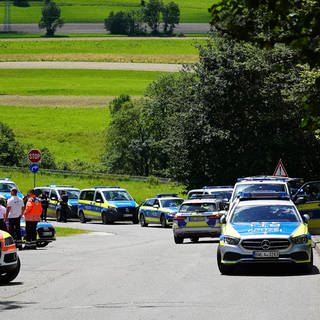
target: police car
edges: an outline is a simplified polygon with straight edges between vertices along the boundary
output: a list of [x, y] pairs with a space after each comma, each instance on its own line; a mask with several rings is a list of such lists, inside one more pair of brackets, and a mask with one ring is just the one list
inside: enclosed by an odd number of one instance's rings
[[38, 187], [34, 189], [36, 196], [39, 196], [44, 190], [48, 197], [49, 202], [47, 212], [47, 216], [50, 217], [56, 218], [57, 221], [60, 221], [60, 211], [61, 207], [60, 203], [61, 199], [61, 195], [63, 192], [67, 194], [68, 198], [68, 202], [70, 210], [67, 214], [67, 219], [74, 218], [78, 218], [78, 198], [81, 190], [72, 186], [58, 185], [49, 185], [42, 187]]
[[78, 213], [80, 222], [84, 223], [88, 220], [100, 220], [105, 224], [112, 223], [116, 221], [130, 220], [136, 225], [138, 222], [137, 204], [126, 189], [123, 189], [118, 186], [98, 186], [93, 188], [81, 190], [79, 198], [79, 209]]
[[241, 193], [235, 204], [227, 216], [221, 217], [222, 229], [219, 246], [217, 252], [217, 262], [219, 270], [223, 274], [229, 274], [233, 272], [236, 265], [246, 263], [287, 263], [296, 264], [302, 266], [306, 272], [311, 272], [313, 265], [312, 243], [307, 224], [309, 219], [307, 215], [301, 217], [297, 209], [287, 193], [283, 192], [261, 192]]
[[8, 232], [0, 231], [0, 284], [8, 283], [16, 278], [19, 273], [20, 269], [20, 261], [18, 256], [16, 247], [13, 239]]
[[6, 199], [8, 199], [11, 197], [11, 193], [10, 193], [12, 188], [16, 188], [18, 191], [17, 195], [21, 198], [23, 198], [23, 196], [16, 184], [8, 178], [0, 178], [0, 196], [2, 196]]
[[310, 233], [320, 235], [320, 181], [311, 181], [304, 184], [300, 187], [295, 195], [294, 194], [293, 200], [297, 207], [301, 215], [307, 214], [310, 216], [309, 229]]
[[160, 224], [164, 229], [173, 223], [173, 218], [182, 203], [185, 199], [179, 198], [177, 194], [168, 194], [157, 194], [156, 197], [146, 199], [144, 203], [140, 206], [138, 214], [139, 221], [141, 226], [144, 227], [148, 226], [148, 224]]
[[[37, 223], [37, 239], [36, 241], [37, 247], [43, 247], [47, 246], [50, 242], [54, 241], [57, 239], [55, 237], [56, 233], [55, 229], [52, 224], [43, 221]], [[26, 224], [24, 218], [21, 218], [20, 222], [21, 234], [21, 235], [23, 239], [26, 235]]]
[[221, 230], [221, 226], [219, 220], [221, 215], [227, 213], [221, 209], [221, 199], [211, 198], [207, 195], [199, 195], [197, 199], [189, 199], [183, 202], [173, 219], [173, 234], [175, 243], [182, 244], [185, 238], [190, 238], [192, 242], [197, 242], [200, 237], [219, 237]]
[[195, 189], [191, 190], [187, 193], [187, 197], [188, 199], [193, 198], [199, 195], [210, 195], [213, 197], [211, 198], [224, 199], [225, 201], [229, 201], [231, 197], [233, 190], [233, 186], [205, 186], [200, 189]]

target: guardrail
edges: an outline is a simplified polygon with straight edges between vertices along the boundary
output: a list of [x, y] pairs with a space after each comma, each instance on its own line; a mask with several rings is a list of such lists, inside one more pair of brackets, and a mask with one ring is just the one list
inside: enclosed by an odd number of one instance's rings
[[[92, 177], [101, 178], [105, 178], [123, 180], [128, 180], [147, 181], [151, 178], [149, 177], [139, 176], [127, 175], [113, 174], [109, 174], [94, 172], [84, 172], [70, 171], [60, 170], [46, 169], [42, 169], [38, 172], [40, 173], [53, 174], [59, 174], [67, 176]], [[25, 167], [7, 166], [0, 166], [0, 169], [11, 170], [25, 172], [29, 172], [29, 168]], [[160, 182], [164, 183], [175, 182], [170, 179], [171, 178], [166, 178], [156, 177], [156, 179]]]

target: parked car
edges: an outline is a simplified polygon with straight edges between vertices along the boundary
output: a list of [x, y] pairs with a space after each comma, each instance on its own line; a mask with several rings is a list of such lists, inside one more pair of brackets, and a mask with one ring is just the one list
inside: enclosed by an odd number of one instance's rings
[[80, 189], [76, 188], [72, 186], [54, 185], [50, 185], [42, 187], [35, 187], [35, 193], [38, 197], [44, 190], [48, 196], [49, 202], [47, 213], [48, 217], [54, 218], [58, 221], [60, 221], [60, 211], [61, 207], [60, 203], [61, 199], [61, 193], [64, 192], [68, 195], [68, 202], [70, 210], [67, 214], [67, 219], [78, 218], [78, 200], [80, 192]]
[[160, 224], [164, 229], [173, 223], [173, 219], [181, 204], [182, 204], [185, 199], [179, 198], [177, 194], [171, 194], [167, 193], [165, 194], [157, 194], [155, 197], [146, 199], [140, 207], [138, 215], [141, 226], [144, 227], [148, 226], [148, 224]]
[[12, 188], [16, 188], [18, 191], [17, 195], [21, 198], [23, 198], [23, 196], [18, 187], [15, 183], [8, 178], [0, 178], [0, 196], [2, 196], [6, 199], [8, 199], [11, 197], [11, 193], [10, 192]]
[[97, 186], [97, 187], [81, 190], [79, 198], [79, 208], [78, 215], [81, 222], [84, 223], [89, 220], [96, 220], [100, 221], [104, 224], [112, 223], [116, 221], [120, 221], [129, 220], [136, 224], [139, 222], [137, 209], [138, 205], [126, 189], [121, 188], [117, 186]]

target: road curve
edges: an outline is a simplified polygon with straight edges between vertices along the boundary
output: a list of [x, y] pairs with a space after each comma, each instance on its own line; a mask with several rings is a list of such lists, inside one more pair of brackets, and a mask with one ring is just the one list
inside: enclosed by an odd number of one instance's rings
[[71, 69], [106, 70], [121, 70], [148, 71], [171, 72], [177, 72], [181, 70], [183, 66], [180, 64], [165, 64], [143, 63], [124, 63], [102, 62], [71, 62], [49, 61], [28, 62], [0, 62], [0, 69]]

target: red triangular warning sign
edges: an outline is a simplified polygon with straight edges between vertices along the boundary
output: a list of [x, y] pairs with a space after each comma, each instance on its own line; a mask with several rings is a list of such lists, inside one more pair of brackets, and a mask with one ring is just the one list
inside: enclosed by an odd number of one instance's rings
[[288, 173], [287, 173], [285, 168], [281, 159], [280, 159], [275, 170], [273, 174], [273, 176], [288, 177]]

